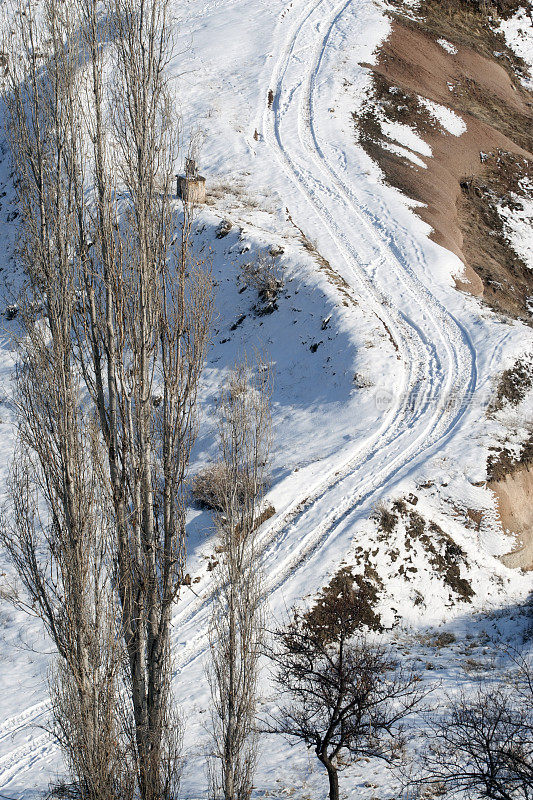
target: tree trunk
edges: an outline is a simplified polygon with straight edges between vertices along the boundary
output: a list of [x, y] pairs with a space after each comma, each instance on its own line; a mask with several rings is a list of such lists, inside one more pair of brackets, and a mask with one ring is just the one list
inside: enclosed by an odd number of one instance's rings
[[329, 800], [339, 800], [338, 770], [328, 758], [324, 756], [318, 755], [319, 759], [324, 765], [328, 773], [329, 785]]

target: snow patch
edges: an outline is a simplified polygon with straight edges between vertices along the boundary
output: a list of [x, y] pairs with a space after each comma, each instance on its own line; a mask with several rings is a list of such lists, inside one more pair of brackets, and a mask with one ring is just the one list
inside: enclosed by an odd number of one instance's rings
[[419, 97], [419, 102], [430, 114], [437, 123], [445, 130], [449, 133], [457, 137], [461, 136], [467, 130], [467, 126], [462, 117], [449, 108], [425, 98]]
[[502, 20], [499, 27], [504, 36], [507, 44], [515, 53], [525, 61], [529, 69], [530, 76], [522, 79], [522, 83], [529, 89], [533, 89], [533, 21], [525, 8], [519, 8], [515, 15], [506, 20]]
[[382, 141], [381, 145], [384, 149], [410, 161], [414, 164], [427, 170], [427, 165], [413, 152], [399, 145], [384, 141]]
[[440, 46], [450, 54], [455, 54], [458, 52], [456, 47], [450, 42], [444, 38], [440, 38], [436, 40]]
[[382, 133], [389, 138], [397, 141], [400, 145], [427, 157], [432, 157], [432, 151], [430, 146], [418, 135], [414, 129], [407, 125], [383, 119], [380, 122]]
[[533, 238], [531, 233], [533, 220], [533, 182], [525, 179], [521, 182], [521, 186], [524, 190], [524, 196], [511, 195], [512, 208], [507, 204], [500, 204], [498, 210], [499, 215], [503, 219], [505, 231], [514, 250], [523, 260], [529, 268], [533, 271]]

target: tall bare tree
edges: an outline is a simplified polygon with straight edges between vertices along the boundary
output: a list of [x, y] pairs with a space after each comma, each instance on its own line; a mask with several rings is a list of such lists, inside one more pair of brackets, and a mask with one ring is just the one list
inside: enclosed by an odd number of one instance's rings
[[251, 794], [257, 754], [256, 719], [258, 699], [258, 663], [263, 637], [262, 588], [258, 546], [256, 541], [265, 484], [271, 437], [270, 399], [271, 377], [269, 369], [260, 361], [255, 375], [244, 363], [235, 368], [222, 392], [219, 408], [219, 433], [221, 464], [220, 512], [216, 516], [218, 548], [221, 553], [209, 633], [210, 637], [211, 657], [208, 673], [211, 688], [214, 753], [217, 761], [211, 773], [211, 790], [215, 798], [223, 793], [225, 800], [247, 800]]
[[75, 37], [65, 36], [71, 31], [68, 10], [51, 0], [46, 0], [37, 19], [32, 3], [19, 2], [10, 9], [12, 30], [7, 46], [9, 68], [6, 97], [7, 128], [18, 184], [21, 217], [19, 254], [26, 268], [29, 283], [19, 317], [22, 329], [15, 381], [15, 404], [17, 415], [17, 447], [11, 470], [10, 491], [12, 507], [2, 521], [0, 535], [29, 596], [29, 604], [42, 618], [58, 652], [53, 689], [54, 729], [83, 797], [102, 800], [116, 795], [121, 779], [120, 745], [114, 713], [117, 689], [117, 628], [109, 576], [109, 531], [92, 456], [98, 449], [92, 414], [82, 405], [82, 386], [74, 355], [72, 328], [77, 295], [76, 276], [72, 256], [75, 239], [73, 183], [63, 156], [70, 147], [72, 99], [76, 91], [79, 54]]
[[[173, 796], [177, 779], [176, 724], [171, 705], [170, 676], [170, 620], [172, 606], [179, 593], [185, 565], [185, 488], [190, 454], [196, 432], [196, 394], [207, 342], [212, 302], [211, 282], [205, 265], [195, 259], [191, 247], [191, 208], [186, 208], [178, 237], [171, 195], [177, 140], [166, 69], [173, 52], [173, 33], [167, 0], [108, 0], [105, 23], [98, 14], [99, 5], [91, 0], [79, 0], [87, 49], [92, 55], [92, 138], [96, 208], [89, 212], [89, 227], [82, 191], [78, 192], [80, 229], [78, 246], [85, 297], [78, 324], [82, 368], [95, 406], [107, 452], [107, 482], [115, 529], [116, 583], [120, 599], [123, 635], [128, 658], [127, 683], [133, 711], [133, 737], [140, 795], [144, 798]], [[104, 23], [107, 37], [113, 44], [113, 81], [109, 105], [102, 87], [103, 59], [100, 40]]]
[[[26, 42], [27, 63], [12, 83], [14, 115], [10, 130], [24, 192], [28, 277], [38, 303], [55, 303], [56, 294], [69, 294], [63, 329], [49, 319], [51, 346], [68, 349], [68, 370], [82, 378], [89, 400], [79, 431], [92, 439], [80, 449], [98, 481], [99, 523], [111, 524], [113, 576], [120, 608], [118, 629], [127, 654], [124, 678], [133, 720], [125, 716], [125, 731], [131, 733], [139, 793], [143, 800], [173, 796], [177, 777], [177, 737], [170, 692], [170, 621], [172, 606], [179, 593], [185, 565], [185, 485], [190, 454], [196, 432], [196, 394], [207, 342], [213, 297], [208, 271], [193, 255], [191, 245], [191, 210], [186, 208], [179, 236], [170, 199], [176, 141], [166, 68], [172, 52], [172, 33], [166, 0], [79, 0], [69, 5], [46, 0], [62, 26], [54, 41], [58, 69], [50, 55], [50, 30], [37, 42], [35, 17], [20, 7], [21, 30]], [[47, 118], [49, 106], [61, 109], [61, 125]], [[39, 258], [61, 264], [56, 270], [36, 268]], [[51, 184], [46, 169], [55, 169], [61, 177]], [[110, 59], [110, 85], [105, 85], [105, 67]], [[53, 364], [49, 379], [62, 380]], [[51, 241], [60, 254], [49, 255]], [[58, 60], [69, 57], [68, 70]], [[69, 420], [64, 431], [75, 430]], [[109, 58], [103, 47], [110, 42]]]

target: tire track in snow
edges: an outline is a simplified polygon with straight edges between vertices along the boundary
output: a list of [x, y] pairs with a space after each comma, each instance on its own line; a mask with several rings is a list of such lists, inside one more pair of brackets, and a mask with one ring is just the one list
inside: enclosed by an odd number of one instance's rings
[[56, 746], [49, 734], [44, 733], [40, 735], [31, 737], [26, 743], [11, 750], [5, 755], [0, 758], [0, 787], [4, 790], [17, 776], [31, 768], [36, 762], [44, 762], [50, 754], [56, 750]]
[[[366, 441], [349, 451], [343, 466], [338, 466], [306, 491], [306, 499], [297, 498], [282, 516], [263, 529], [261, 539], [268, 594], [281, 587], [295, 570], [320, 551], [346, 518], [355, 512], [360, 519], [368, 514], [378, 494], [391, 487], [401, 471], [428, 457], [452, 437], [465, 412], [477, 382], [476, 354], [466, 331], [421, 282], [414, 271], [391, 242], [384, 239], [370, 210], [359, 209], [356, 197], [327, 160], [319, 144], [313, 110], [316, 83], [330, 37], [343, 13], [352, 5], [352, 0], [334, 4], [328, 0], [315, 0], [307, 4], [288, 37], [275, 65], [270, 86], [274, 95], [272, 110], [265, 111], [263, 121], [264, 136], [304, 200], [307, 208], [311, 207], [322, 227], [328, 231], [332, 244], [349, 268], [354, 300], [364, 300], [390, 330], [405, 363], [404, 382], [395, 405], [380, 427]], [[175, 615], [176, 622], [191, 632], [178, 660], [182, 669], [205, 650], [205, 627], [210, 596], [208, 592]], [[375, 283], [379, 267], [393, 273], [401, 290], [419, 310], [417, 319], [384, 303], [385, 290]], [[355, 220], [370, 242], [370, 258], [362, 264], [359, 253], [335, 220], [340, 217]], [[334, 488], [343, 492], [342, 500], [318, 514], [321, 523], [312, 521]], [[286, 138], [283, 129], [285, 116], [296, 109], [296, 123]], [[418, 263], [424, 263], [420, 246], [411, 241]], [[291, 65], [299, 68], [291, 83], [286, 79]], [[395, 223], [384, 213], [389, 225], [387, 239], [394, 233]], [[298, 153], [293, 150], [296, 139], [301, 147]], [[416, 429], [416, 435], [409, 441], [409, 433]]]
[[[353, 492], [309, 535], [306, 544], [299, 540], [297, 550], [280, 570], [269, 591], [282, 584], [289, 573], [323, 543], [343, 519], [356, 507], [368, 508], [374, 495], [394, 480], [402, 468], [429, 454], [451, 437], [464, 414], [477, 383], [476, 353], [466, 330], [420, 281], [398, 249], [380, 235], [369, 211], [359, 207], [355, 195], [328, 161], [319, 143], [314, 112], [316, 82], [331, 35], [341, 17], [352, 4], [353, 0], [346, 0], [334, 6], [326, 0], [306, 4], [303, 14], [297, 22], [276, 65], [270, 87], [274, 95], [272, 110], [264, 113], [264, 131], [266, 140], [276, 152], [283, 167], [329, 233], [332, 241], [350, 267], [358, 286], [364, 285], [364, 297], [374, 305], [381, 302], [379, 287], [375, 286], [377, 265], [373, 258], [362, 265], [359, 253], [337, 221], [353, 218], [364, 230], [382, 265], [395, 274], [403, 295], [408, 292], [411, 303], [419, 306], [418, 320], [402, 312], [388, 314], [395, 341], [401, 339], [410, 359], [419, 360], [414, 374], [432, 378], [425, 393], [417, 390], [418, 378], [409, 384], [410, 404], [419, 406], [415, 419], [397, 407], [392, 428], [378, 443], [376, 450], [364, 459], [366, 473], [372, 456], [387, 456], [387, 447], [392, 458], [385, 458], [385, 466], [372, 471], [372, 478], [356, 485]], [[397, 440], [417, 422], [420, 430], [413, 442], [399, 452]], [[305, 53], [313, 46], [313, 37], [318, 39], [310, 69], [305, 70]], [[388, 239], [393, 234], [395, 225], [388, 214]], [[412, 242], [419, 263], [423, 258], [420, 247]], [[290, 84], [291, 70], [294, 66], [304, 68], [297, 71]], [[284, 120], [292, 114], [297, 120], [292, 119], [292, 129]], [[412, 348], [412, 338], [420, 339]]]
[[[346, 0], [330, 12], [326, 35], [321, 38], [307, 74], [297, 76], [297, 85], [284, 88], [290, 65], [305, 63], [301, 55], [305, 47], [305, 33], [319, 31], [330, 1], [320, 0], [307, 6], [303, 16], [298, 22], [275, 69], [272, 83], [274, 94], [273, 115], [265, 112], [265, 129], [267, 141], [277, 150], [281, 162], [329, 232], [338, 250], [344, 253], [357, 282], [365, 286], [365, 297], [380, 307], [383, 291], [373, 285], [367, 273], [376, 274], [376, 260], [361, 266], [359, 253], [334, 218], [347, 218], [338, 211], [344, 209], [365, 231], [380, 259], [390, 272], [394, 272], [414, 303], [420, 305], [420, 320], [411, 319], [405, 312], [388, 313], [388, 320], [397, 341], [403, 337], [408, 342], [418, 338], [417, 347], [404, 347], [411, 358], [418, 358], [417, 380], [420, 374], [432, 377], [432, 385], [415, 400], [422, 406], [420, 416], [427, 414], [427, 399], [438, 398], [429, 425], [436, 441], [439, 435], [456, 427], [464, 412], [467, 403], [461, 402], [459, 413], [452, 415], [446, 411], [451, 391], [456, 390], [456, 396], [468, 400], [476, 385], [475, 352], [465, 331], [416, 277], [413, 269], [401, 262], [388, 243], [383, 241], [355, 203], [352, 193], [342, 182], [326, 159], [318, 143], [313, 114], [313, 106], [316, 80], [331, 33], [341, 16], [353, 2]], [[292, 153], [294, 137], [284, 138], [284, 118], [297, 104], [297, 126], [300, 152]], [[412, 419], [402, 418], [401, 410], [395, 421], [404, 428], [412, 424]], [[325, 181], [309, 169], [310, 160], [325, 174]], [[332, 194], [332, 186], [336, 191], [334, 210], [327, 207], [328, 199]], [[428, 334], [423, 330], [428, 311], [432, 325]], [[302, 86], [299, 104], [295, 103], [295, 90]], [[445, 349], [441, 355], [437, 348], [438, 340]], [[303, 31], [304, 41], [297, 45]], [[324, 185], [325, 197], [319, 195]], [[410, 390], [416, 387], [411, 378]], [[296, 50], [299, 58], [292, 58]], [[421, 259], [420, 248], [416, 255]], [[317, 25], [314, 17], [320, 17]]]
[[[305, 5], [278, 58], [271, 83], [274, 93], [273, 111], [264, 112], [265, 137], [308, 207], [312, 209], [321, 225], [328, 231], [332, 246], [346, 264], [354, 299], [363, 299], [389, 329], [402, 357], [404, 368], [403, 383], [387, 416], [366, 441], [347, 451], [345, 462], [309, 487], [305, 498], [295, 498], [285, 513], [260, 533], [269, 593], [281, 587], [295, 569], [314, 557], [336, 533], [342, 522], [355, 512], [362, 517], [368, 513], [377, 493], [385, 491], [403, 469], [441, 446], [459, 424], [477, 380], [475, 353], [465, 330], [421, 283], [414, 270], [382, 235], [383, 219], [387, 221], [386, 235], [392, 233], [395, 225], [386, 209], [379, 220], [370, 209], [360, 208], [356, 195], [326, 158], [322, 148], [314, 112], [314, 97], [328, 42], [340, 17], [353, 3], [349, 0], [335, 5], [329, 0], [315, 0]], [[204, 595], [178, 608], [174, 618], [182, 638], [186, 629], [191, 633], [186, 643], [176, 655], [176, 666], [180, 671], [205, 651], [210, 594], [207, 586]], [[46, 733], [0, 757], [0, 785], [5, 785], [37, 760], [44, 759], [54, 747]], [[377, 285], [376, 276], [384, 266], [396, 276], [397, 283], [419, 308], [419, 320], [386, 304], [387, 290]], [[368, 262], [362, 263], [360, 253], [337, 223], [340, 211], [365, 231], [370, 246]], [[44, 713], [47, 703], [42, 703], [42, 710], [28, 709], [0, 726], [0, 741]], [[342, 500], [320, 514], [319, 526], [312, 521], [333, 490], [342, 490]], [[286, 136], [284, 125], [287, 115], [296, 112], [297, 137]], [[447, 409], [451, 391], [459, 397], [459, 408]], [[420, 432], [403, 447], [403, 437], [416, 428]], [[300, 67], [290, 83], [290, 68]], [[419, 262], [424, 256], [413, 242]], [[306, 68], [305, 52], [313, 52]]]
[[0, 725], [0, 742], [13, 735], [28, 726], [35, 723], [35, 721], [47, 711], [49, 707], [49, 701], [41, 701], [27, 708], [23, 711], [4, 720]]
[[27, 739], [23, 744], [15, 746], [0, 756], [0, 787], [5, 788], [16, 776], [30, 768], [35, 763], [43, 760], [57, 748], [49, 734], [43, 733], [36, 736], [31, 733], [31, 728], [36, 726], [37, 722], [50, 708], [50, 702], [45, 700], [28, 707], [21, 712], [6, 719], [0, 725], [0, 744], [10, 738], [27, 732]]

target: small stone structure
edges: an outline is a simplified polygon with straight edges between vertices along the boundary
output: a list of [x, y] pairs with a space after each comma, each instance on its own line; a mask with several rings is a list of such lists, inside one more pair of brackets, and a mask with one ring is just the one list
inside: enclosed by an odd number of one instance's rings
[[206, 179], [198, 174], [196, 162], [192, 159], [186, 159], [185, 175], [177, 175], [177, 194], [185, 203], [202, 204], [206, 201]]
[[204, 177], [200, 176], [193, 179], [186, 176], [178, 176], [177, 194], [184, 202], [189, 203], [200, 204], [205, 203], [206, 197], [206, 182]]

